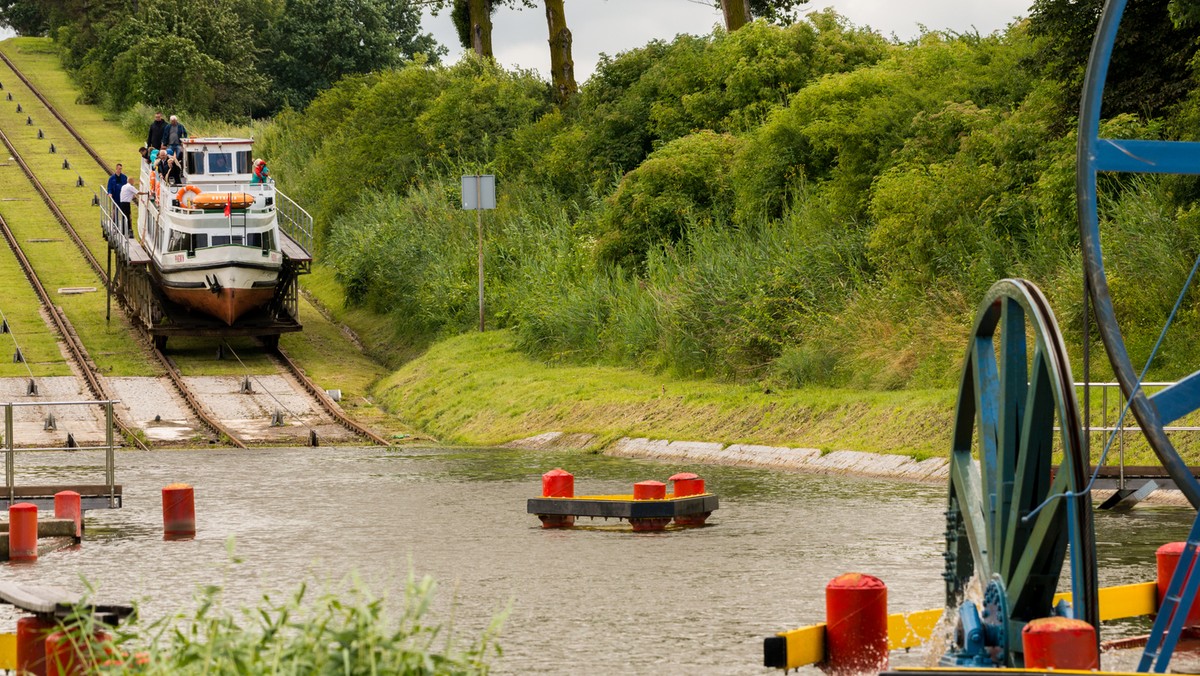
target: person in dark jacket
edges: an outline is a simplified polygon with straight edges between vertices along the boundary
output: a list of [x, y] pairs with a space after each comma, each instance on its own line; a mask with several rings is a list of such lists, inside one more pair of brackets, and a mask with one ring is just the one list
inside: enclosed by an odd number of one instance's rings
[[[123, 165], [119, 163], [115, 167], [115, 172], [111, 175], [107, 185], [107, 193], [111, 196], [113, 204], [119, 204], [120, 200], [120, 195], [122, 187], [128, 182], [128, 178], [123, 173]], [[115, 219], [115, 212], [113, 216]]]
[[146, 146], [150, 148], [158, 148], [164, 140], [163, 133], [167, 125], [161, 112], [156, 112], [154, 119], [149, 128]]

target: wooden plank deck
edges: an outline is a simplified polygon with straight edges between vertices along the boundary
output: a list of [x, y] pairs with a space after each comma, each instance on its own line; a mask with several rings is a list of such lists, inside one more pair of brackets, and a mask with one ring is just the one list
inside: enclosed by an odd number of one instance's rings
[[279, 230], [280, 240], [280, 250], [287, 258], [297, 262], [312, 262], [312, 256], [304, 248], [281, 229]]
[[147, 265], [151, 262], [151, 256], [146, 251], [140, 242], [135, 239], [131, 239], [129, 245], [128, 254], [129, 252], [129, 264], [134, 266]]
[[[113, 497], [115, 505], [109, 506], [109, 487], [104, 484], [77, 485], [43, 485], [14, 487], [14, 503], [26, 502], [34, 504], [41, 510], [53, 510], [55, 494], [62, 491], [69, 490], [79, 493], [81, 497], [81, 506], [82, 510], [118, 508], [123, 506], [122, 486], [118, 484], [113, 486]], [[0, 508], [7, 509], [10, 505], [7, 491], [0, 487]]]
[[84, 595], [70, 592], [58, 587], [29, 585], [8, 581], [0, 581], [0, 603], [11, 605], [47, 620], [63, 620], [71, 616], [77, 606], [81, 606], [91, 612], [99, 621], [115, 626], [119, 620], [132, 614], [133, 606], [125, 604], [106, 604], [84, 603]]

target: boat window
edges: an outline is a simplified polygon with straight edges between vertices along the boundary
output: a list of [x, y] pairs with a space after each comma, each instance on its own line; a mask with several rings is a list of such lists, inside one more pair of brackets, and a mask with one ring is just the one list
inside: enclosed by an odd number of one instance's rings
[[172, 252], [181, 251], [193, 251], [198, 248], [203, 248], [207, 247], [209, 238], [207, 234], [194, 234], [171, 229], [168, 244], [168, 251]]
[[208, 164], [209, 172], [214, 174], [223, 173], [229, 173], [232, 171], [231, 162], [231, 157], [230, 153], [210, 153], [208, 155]]
[[273, 231], [266, 231], [264, 232], [256, 232], [248, 233], [246, 237], [246, 245], [256, 247], [266, 250], [275, 250], [274, 243]]
[[243, 245], [243, 235], [233, 235], [232, 238], [228, 235], [212, 235], [212, 246], [217, 246], [233, 244], [236, 245]]
[[251, 151], [238, 151], [235, 155], [237, 165], [236, 169], [237, 173], [249, 173], [252, 171], [251, 158]]
[[197, 152], [188, 152], [186, 155], [186, 173], [191, 174], [204, 174], [204, 157], [203, 153]]

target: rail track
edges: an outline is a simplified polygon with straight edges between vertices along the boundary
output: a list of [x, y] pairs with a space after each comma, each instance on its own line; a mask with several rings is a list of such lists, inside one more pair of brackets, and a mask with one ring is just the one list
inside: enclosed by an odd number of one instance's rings
[[[70, 359], [74, 361], [93, 395], [99, 399], [110, 400], [114, 398], [92, 367], [93, 362], [86, 349], [70, 326], [69, 322], [62, 311], [54, 304], [51, 297], [37, 276], [33, 267], [5, 219], [0, 214], [0, 233], [9, 245], [23, 272], [39, 299], [54, 328], [61, 338], [67, 349]], [[134, 427], [130, 425], [119, 416], [114, 416], [114, 423], [125, 438], [131, 440], [145, 451], [147, 448], [137, 435]], [[7, 146], [8, 140], [5, 136], [4, 141]]]
[[[346, 415], [319, 386], [315, 384], [280, 346], [265, 347], [276, 359], [304, 388], [330, 418], [347, 430], [378, 445], [390, 446], [386, 439]], [[245, 443], [204, 408], [187, 385], [179, 368], [168, 356], [154, 346], [152, 338], [143, 328], [138, 330], [172, 381], [174, 385], [198, 419], [222, 440], [239, 448], [248, 448]], [[110, 284], [108, 275], [45, 188], [5, 135], [0, 131], [3, 143], [65, 231], [79, 249], [106, 287]], [[111, 174], [113, 170], [74, 127], [6, 55], [0, 52], [0, 58], [11, 71], [106, 173]], [[87, 366], [88, 362], [83, 360], [80, 367], [94, 380], [95, 376]], [[131, 312], [119, 294], [118, 298], [126, 312]], [[35, 280], [31, 267], [27, 272]]]

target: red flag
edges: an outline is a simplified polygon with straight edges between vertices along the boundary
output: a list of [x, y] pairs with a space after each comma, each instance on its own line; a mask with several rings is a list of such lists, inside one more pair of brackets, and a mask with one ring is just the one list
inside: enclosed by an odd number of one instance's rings
[[232, 202], [232, 193], [227, 193], [227, 203], [225, 207], [224, 214], [227, 218], [231, 216]]

